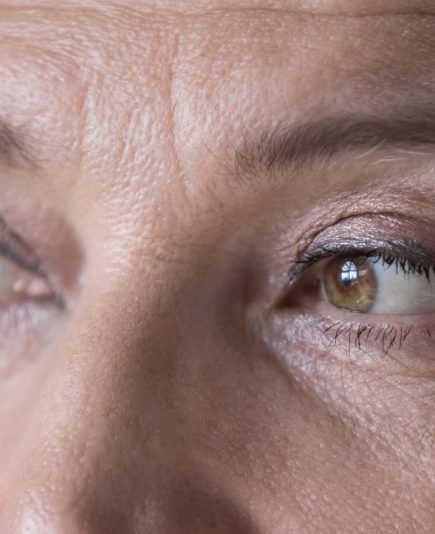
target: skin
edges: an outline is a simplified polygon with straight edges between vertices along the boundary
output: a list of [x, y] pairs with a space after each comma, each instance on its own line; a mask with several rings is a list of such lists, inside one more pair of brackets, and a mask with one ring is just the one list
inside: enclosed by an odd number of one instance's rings
[[[337, 112], [378, 114], [416, 102], [425, 105], [433, 98], [435, 61], [433, 2], [243, 0], [95, 2], [0, 2], [0, 116], [25, 130], [34, 163], [1, 164], [0, 214], [41, 258], [62, 298], [62, 304], [37, 304], [16, 321], [4, 319], [0, 400], [0, 532], [15, 533], [337, 533], [431, 533], [435, 529], [434, 376], [433, 346], [425, 332], [434, 321], [431, 315], [411, 318], [415, 330], [403, 344], [386, 348], [373, 336], [360, 346], [350, 338], [333, 341], [302, 314], [305, 290], [294, 293], [292, 306], [279, 306], [290, 268], [307, 239], [320, 232], [420, 240], [433, 248], [434, 200], [433, 157], [427, 149], [418, 154], [398, 150], [372, 151], [359, 157], [345, 152], [332, 161], [286, 169], [250, 172], [233, 156], [242, 141], [276, 129], [280, 124]], [[364, 318], [373, 326], [406, 324], [405, 318]], [[394, 212], [390, 223], [368, 217], [386, 210]], [[323, 315], [327, 302], [311, 306], [313, 317]], [[416, 213], [425, 221], [413, 226], [407, 220]], [[349, 318], [343, 311], [327, 309], [332, 316]], [[335, 224], [355, 214], [345, 228]]]

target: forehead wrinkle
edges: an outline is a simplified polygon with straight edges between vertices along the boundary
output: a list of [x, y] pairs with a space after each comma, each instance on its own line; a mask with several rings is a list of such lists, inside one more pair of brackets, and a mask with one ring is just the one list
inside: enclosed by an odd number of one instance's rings
[[[126, 15], [129, 10], [129, 7], [122, 3], [109, 3], [95, 2], [92, 4], [96, 6], [98, 5], [103, 7], [107, 5], [111, 6], [113, 5], [117, 6], [118, 5], [123, 5], [126, 13]], [[246, 8], [245, 13], [249, 13], [253, 18], [257, 18], [255, 16], [256, 10], [254, 9]], [[240, 19], [244, 19], [243, 10], [239, 10], [240, 12]], [[133, 10], [137, 4], [133, 4]], [[45, 37], [46, 33], [44, 31], [44, 35], [41, 37]], [[299, 16], [301, 16], [301, 13], [298, 13]], [[53, 6], [53, 11], [55, 11], [55, 9]], [[317, 21], [320, 23], [321, 25], [321, 21]], [[90, 30], [90, 27], [87, 29]], [[97, 20], [96, 18], [96, 22], [98, 22]], [[93, 52], [95, 53], [95, 49]], [[80, 12], [80, 10], [77, 11]], [[381, 17], [378, 18], [381, 19]], [[121, 59], [123, 59], [122, 56]], [[306, 17], [309, 18], [311, 17]]]
[[[418, 14], [435, 15], [435, 6], [431, 0], [397, 0], [393, 2], [385, 0], [246, 0], [179, 0], [175, 6], [173, 0], [89, 0], [84, 7], [82, 0], [70, 0], [62, 2], [61, 9], [79, 8], [83, 10], [105, 11], [116, 10], [130, 10], [139, 14], [184, 15], [197, 15], [214, 12], [260, 12], [264, 11], [291, 14], [301, 14], [323, 16], [366, 17], [388, 15], [399, 15]], [[46, 0], [38, 3], [38, 9], [53, 8], [59, 9], [59, 2], [55, 0]], [[11, 0], [3, 5], [7, 7], [28, 7], [28, 0]]]

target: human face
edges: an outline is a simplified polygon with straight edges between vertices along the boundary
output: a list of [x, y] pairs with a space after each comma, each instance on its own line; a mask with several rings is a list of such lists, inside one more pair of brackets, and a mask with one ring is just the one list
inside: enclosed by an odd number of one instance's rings
[[[433, 295], [433, 279], [418, 272], [432, 273], [435, 262], [435, 184], [433, 147], [435, 139], [435, 9], [432, 1], [251, 0], [35, 1], [0, 1], [0, 216], [0, 329], [2, 340], [0, 355], [0, 533], [267, 533], [434, 532], [435, 304], [421, 308], [422, 295]], [[343, 277], [346, 264], [348, 276], [363, 264], [382, 278], [384, 299], [373, 294], [356, 309]]]

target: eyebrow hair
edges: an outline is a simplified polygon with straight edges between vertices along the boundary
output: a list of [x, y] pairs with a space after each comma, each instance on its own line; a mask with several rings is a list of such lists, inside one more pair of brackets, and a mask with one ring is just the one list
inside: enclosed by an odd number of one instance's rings
[[4, 120], [0, 119], [0, 162], [5, 166], [13, 168], [23, 166], [28, 166], [32, 167], [36, 165], [36, 160], [32, 154], [27, 140], [23, 130], [20, 128], [13, 128]]
[[425, 153], [428, 147], [435, 146], [435, 110], [420, 109], [412, 112], [383, 117], [367, 115], [342, 115], [327, 117], [286, 127], [279, 126], [271, 133], [264, 133], [255, 140], [247, 139], [236, 149], [235, 158], [236, 174], [260, 174], [264, 172], [283, 171], [289, 168], [312, 165], [316, 161], [326, 162], [345, 152], [364, 154], [387, 148], [395, 148], [404, 153]]

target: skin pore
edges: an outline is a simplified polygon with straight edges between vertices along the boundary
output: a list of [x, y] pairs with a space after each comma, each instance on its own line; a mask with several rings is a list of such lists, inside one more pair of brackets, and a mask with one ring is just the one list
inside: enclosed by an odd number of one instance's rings
[[434, 169], [435, 9], [432, 1], [340, 0], [246, 0], [40, 1], [0, 1], [0, 253], [6, 272], [22, 281], [32, 273], [38, 292], [0, 290], [0, 532], [13, 534], [176, 533], [429, 533], [435, 530], [435, 336], [435, 311], [392, 314], [355, 313], [329, 304], [316, 284], [325, 254], [359, 254], [386, 250], [431, 269], [435, 264], [435, 182]]

